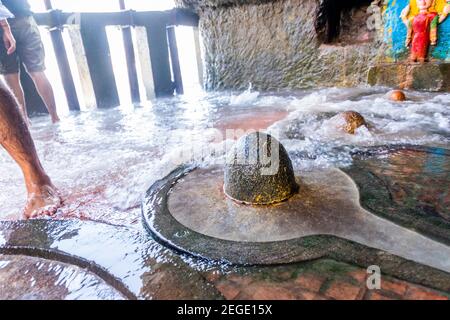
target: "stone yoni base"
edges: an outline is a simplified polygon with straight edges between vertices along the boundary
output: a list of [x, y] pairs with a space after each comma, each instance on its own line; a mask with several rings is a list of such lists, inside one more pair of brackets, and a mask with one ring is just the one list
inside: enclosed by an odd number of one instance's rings
[[393, 87], [404, 89], [409, 89], [429, 91], [441, 91], [450, 92], [450, 63], [441, 63], [431, 62], [423, 64], [407, 63], [399, 63], [381, 64], [373, 66], [369, 69], [368, 80], [369, 85], [377, 85]]

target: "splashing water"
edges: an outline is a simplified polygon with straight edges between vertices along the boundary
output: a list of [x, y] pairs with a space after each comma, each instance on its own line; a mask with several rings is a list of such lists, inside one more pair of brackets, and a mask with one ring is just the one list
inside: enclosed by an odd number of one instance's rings
[[[387, 99], [386, 90], [380, 89], [360, 89], [326, 89], [311, 94], [301, 99], [293, 99], [290, 103], [289, 107], [292, 111], [287, 118], [273, 125], [270, 130], [281, 133], [281, 139], [291, 153], [297, 155], [293, 157], [297, 170], [303, 170], [318, 167], [345, 166], [351, 164], [350, 152], [367, 147], [382, 145], [420, 145], [448, 147], [450, 128], [448, 121], [450, 114], [450, 94], [437, 94], [409, 92], [409, 101], [402, 103], [393, 102]], [[355, 135], [350, 135], [335, 129], [343, 124], [339, 123], [339, 119], [333, 118], [338, 112], [353, 110], [362, 114], [368, 123], [370, 130], [364, 126], [355, 131]]]
[[[281, 140], [291, 155], [296, 170], [306, 170], [319, 167], [344, 166], [351, 164], [353, 151], [376, 145], [407, 144], [448, 147], [450, 132], [450, 94], [408, 92], [409, 101], [402, 103], [391, 102], [385, 97], [387, 89], [379, 88], [325, 89], [316, 91], [282, 92], [277, 94], [252, 92], [251, 88], [238, 96], [216, 93], [156, 100], [151, 107], [134, 108], [124, 107], [108, 110], [95, 110], [67, 116], [59, 125], [51, 126], [47, 118], [34, 118], [32, 130], [39, 154], [46, 170], [63, 193], [65, 205], [57, 215], [62, 218], [70, 217], [95, 219], [112, 223], [132, 225], [140, 222], [140, 202], [145, 191], [155, 181], [163, 177], [180, 164], [192, 160], [204, 165], [223, 161], [223, 156], [233, 143], [232, 139], [224, 135], [225, 129], [265, 129]], [[3, 149], [0, 149], [0, 202], [2, 206], [0, 219], [18, 219], [26, 200], [26, 193], [20, 170]], [[361, 128], [353, 135], [336, 132], [330, 119], [340, 111], [353, 110], [362, 114], [370, 124], [371, 129]]]
[[260, 93], [256, 91], [253, 91], [253, 87], [251, 83], [250, 82], [248, 89], [244, 92], [236, 96], [231, 96], [230, 103], [231, 106], [241, 106], [250, 104], [254, 103], [257, 98], [259, 97]]

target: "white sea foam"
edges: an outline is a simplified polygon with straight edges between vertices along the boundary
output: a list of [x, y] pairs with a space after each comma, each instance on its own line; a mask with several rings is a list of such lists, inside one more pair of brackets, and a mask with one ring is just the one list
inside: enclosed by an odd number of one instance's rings
[[232, 95], [230, 99], [230, 105], [233, 106], [241, 106], [250, 104], [254, 103], [257, 99], [259, 97], [260, 93], [256, 91], [253, 91], [252, 86], [252, 84], [249, 84], [249, 88], [244, 92], [238, 95]]

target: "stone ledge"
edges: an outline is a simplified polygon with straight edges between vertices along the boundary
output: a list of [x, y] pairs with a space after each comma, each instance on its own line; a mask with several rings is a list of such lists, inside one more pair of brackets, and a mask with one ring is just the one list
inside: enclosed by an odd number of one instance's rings
[[214, 8], [221, 7], [231, 6], [263, 4], [267, 3], [281, 1], [279, 0], [175, 0], [176, 7], [181, 7], [197, 9], [206, 7], [210, 7]]
[[394, 87], [404, 89], [409, 89], [439, 92], [437, 91], [450, 92], [450, 63], [443, 63], [432, 62], [428, 63], [422, 64], [398, 63], [381, 64], [370, 67], [368, 75], [368, 84], [373, 86], [378, 85], [383, 86]]

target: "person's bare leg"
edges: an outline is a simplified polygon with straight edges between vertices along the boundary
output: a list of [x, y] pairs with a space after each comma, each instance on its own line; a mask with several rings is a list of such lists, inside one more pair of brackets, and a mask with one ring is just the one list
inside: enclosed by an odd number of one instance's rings
[[30, 218], [46, 215], [53, 215], [62, 204], [61, 199], [56, 189], [48, 176], [45, 172], [40, 162], [30, 133], [19, 110], [16, 100], [2, 82], [0, 82], [0, 143], [17, 163], [20, 167], [23, 173], [28, 194], [28, 201], [24, 213], [25, 217]]
[[4, 75], [4, 78], [7, 84], [12, 91], [18, 102], [21, 110], [22, 114], [27, 122], [27, 124], [30, 124], [31, 122], [28, 116], [25, 100], [24, 93], [22, 86], [20, 82], [20, 76], [17, 72], [13, 74], [8, 74]]
[[51, 117], [53, 123], [59, 122], [60, 120], [57, 113], [55, 99], [53, 89], [44, 71], [40, 72], [31, 72], [29, 73], [36, 86], [37, 90], [44, 102], [48, 110]]

